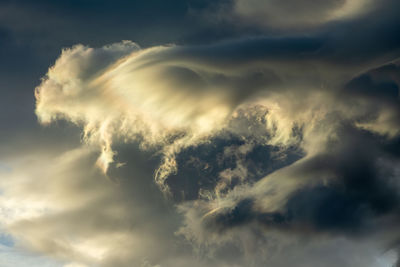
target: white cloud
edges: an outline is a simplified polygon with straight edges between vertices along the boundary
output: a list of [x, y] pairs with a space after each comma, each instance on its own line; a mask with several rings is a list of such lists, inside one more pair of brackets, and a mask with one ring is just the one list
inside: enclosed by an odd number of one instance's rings
[[[65, 49], [36, 90], [37, 107], [36, 112], [41, 123], [45, 124], [62, 118], [83, 127], [83, 140], [95, 152], [84, 149], [67, 153], [46, 176], [56, 175], [61, 178], [35, 191], [46, 196], [45, 201], [27, 190], [27, 186], [8, 184], [6, 188], [10, 196], [26, 195], [31, 204], [29, 211], [20, 211], [12, 228], [14, 232], [29, 233], [27, 242], [37, 249], [61, 258], [83, 263], [124, 264], [130, 260], [143, 263], [150, 247], [157, 246], [157, 254], [147, 264], [172, 264], [169, 257], [160, 260], [169, 252], [162, 252], [167, 238], [160, 240], [149, 234], [156, 226], [129, 232], [125, 220], [117, 220], [112, 228], [110, 218], [119, 218], [126, 213], [129, 218], [142, 216], [142, 210], [130, 210], [121, 198], [112, 199], [118, 193], [104, 181], [96, 184], [94, 170], [87, 174], [88, 159], [85, 166], [68, 173], [66, 167], [100, 154], [96, 161], [105, 173], [129, 167], [136, 159], [114, 163], [120, 156], [117, 147], [137, 142], [142, 150], [162, 155], [160, 166], [155, 166], [146, 177], [155, 176], [156, 182], [165, 193], [183, 193], [178, 187], [187, 184], [189, 189], [200, 188], [193, 199], [177, 205], [185, 220], [176, 234], [191, 241], [201, 252], [203, 247], [218, 249], [233, 243], [236, 249], [251, 250], [253, 235], [248, 233], [264, 227], [260, 221], [273, 225], [286, 215], [289, 200], [302, 189], [322, 187], [331, 194], [337, 194], [335, 184], [347, 183], [346, 154], [359, 156], [361, 164], [375, 165], [374, 150], [367, 151], [356, 141], [363, 139], [377, 150], [379, 144], [365, 136], [362, 130], [377, 129], [383, 139], [387, 133], [397, 133], [398, 127], [380, 122], [381, 116], [368, 116], [369, 107], [376, 104], [376, 100], [355, 97], [349, 94], [344, 101], [341, 97], [342, 72], [338, 67], [299, 55], [318, 49], [314, 47], [299, 51], [287, 43], [287, 48], [293, 55], [293, 59], [285, 55], [282, 59], [273, 51], [252, 51], [249, 58], [241, 56], [241, 50], [270, 44], [271, 40], [249, 40], [250, 46], [244, 41], [197, 47], [163, 46], [141, 49], [135, 44], [129, 41], [95, 49], [80, 45]], [[259, 146], [268, 146], [271, 155], [284, 162], [291, 149], [301, 151], [303, 158], [283, 165], [254, 180], [249, 179], [250, 168], [243, 160]], [[212, 170], [213, 161], [201, 162], [196, 153], [197, 148], [208, 145], [216, 147], [212, 142], [217, 139], [227, 140], [233, 136], [240, 140], [240, 145], [223, 147], [215, 160], [223, 163], [233, 159], [236, 167]], [[211, 170], [209, 180], [202, 180], [191, 173], [178, 173], [180, 167], [190, 161], [203, 170]], [[318, 228], [306, 213], [306, 218], [289, 229], [295, 232], [301, 229], [311, 232]], [[377, 114], [389, 113], [396, 119], [396, 110], [378, 105]], [[24, 205], [11, 197], [3, 202], [16, 210]], [[103, 222], [100, 228], [92, 231], [89, 222], [94, 218]], [[251, 203], [241, 219], [240, 205], [247, 202]], [[366, 262], [353, 259], [343, 263], [362, 266]], [[82, 216], [86, 221], [77, 228], [75, 219]], [[326, 79], [331, 88], [320, 88], [320, 81]], [[243, 230], [235, 224], [247, 224], [250, 230]], [[327, 247], [336, 246], [328, 237]], [[272, 39], [273, 47], [283, 40]], [[77, 185], [69, 180], [70, 175], [76, 178]], [[68, 233], [76, 232], [76, 237], [69, 239]], [[57, 234], [58, 238], [53, 241], [46, 238]], [[130, 253], [126, 247], [135, 247], [135, 253]], [[94, 188], [87, 191], [87, 180]], [[175, 184], [167, 179], [175, 175]], [[93, 203], [103, 206], [98, 211]], [[176, 191], [170, 190], [170, 186], [178, 186]], [[365, 205], [373, 205], [367, 197]], [[353, 149], [349, 153], [344, 143]], [[307, 249], [316, 249], [312, 243]], [[393, 168], [390, 162], [386, 171]], [[43, 211], [54, 214], [48, 217]], [[243, 264], [250, 262], [244, 257]], [[183, 153], [185, 159], [177, 158]], [[23, 221], [32, 217], [32, 222]], [[191, 257], [184, 253], [180, 257]]]

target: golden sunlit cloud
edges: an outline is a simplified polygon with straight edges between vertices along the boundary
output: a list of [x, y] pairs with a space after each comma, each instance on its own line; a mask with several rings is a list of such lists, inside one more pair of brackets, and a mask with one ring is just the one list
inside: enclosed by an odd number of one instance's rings
[[[224, 236], [219, 233], [238, 224], [264, 224], [273, 229], [292, 223], [292, 216], [296, 216], [291, 231], [303, 228], [307, 231], [317, 231], [320, 226], [308, 225], [310, 219], [292, 213], [291, 209], [298, 208], [292, 198], [303, 198], [308, 190], [334, 184], [336, 179], [347, 179], [342, 143], [355, 143], [354, 133], [360, 135], [364, 130], [384, 136], [395, 136], [399, 129], [395, 124], [381, 122], [385, 116], [395, 122], [397, 110], [369, 98], [350, 95], [349, 102], [341, 100], [342, 89], [334, 76], [341, 77], [335, 66], [324, 65], [304, 59], [295, 61], [295, 65], [306, 64], [304, 70], [291, 66], [290, 60], [277, 60], [267, 54], [262, 62], [257, 57], [254, 62], [235, 56], [235, 45], [241, 47], [241, 43], [230, 44], [232, 54], [214, 55], [220, 46], [193, 47], [163, 46], [142, 49], [132, 42], [126, 41], [96, 49], [81, 45], [64, 50], [35, 91], [37, 103], [36, 113], [41, 123], [47, 124], [62, 118], [83, 128], [83, 142], [99, 155], [95, 163], [105, 174], [130, 165], [130, 161], [118, 161], [118, 145], [137, 143], [141, 149], [161, 155], [159, 166], [154, 169], [154, 179], [163, 193], [173, 199], [191, 199], [178, 204], [178, 209], [185, 219], [177, 234], [199, 246], [220, 244], [234, 239], [228, 230]], [[102, 261], [109, 251], [109, 247], [101, 245], [110, 235], [96, 235], [93, 240], [76, 239], [70, 246], [69, 251], [86, 251], [81, 261]], [[206, 178], [204, 186], [193, 177], [180, 177], [179, 169], [190, 165], [214, 176]], [[268, 154], [270, 165], [255, 166], [248, 162], [251, 154], [261, 148]], [[222, 151], [216, 159], [200, 159], [195, 150], [205, 146]], [[335, 80], [328, 89], [320, 88], [317, 81], [327, 73]], [[219, 147], [217, 140], [235, 140], [240, 143]], [[365, 116], [371, 105], [377, 106], [376, 116]], [[233, 160], [234, 166], [218, 169], [219, 165]], [[179, 182], [172, 177], [178, 177], [188, 182]], [[194, 182], [185, 190], [185, 183]], [[356, 152], [364, 148], [355, 145]], [[123, 242], [137, 242], [135, 238]], [[190, 192], [198, 187], [192, 196]], [[213, 183], [206, 179], [216, 179]]]

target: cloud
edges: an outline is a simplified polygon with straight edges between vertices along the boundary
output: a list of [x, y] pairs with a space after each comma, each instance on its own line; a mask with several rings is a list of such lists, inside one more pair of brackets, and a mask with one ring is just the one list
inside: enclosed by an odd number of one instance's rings
[[365, 0], [350, 1], [346, 0], [337, 0], [318, 2], [306, 0], [298, 1], [273, 1], [275, 0], [261, 1], [256, 0], [246, 1], [238, 0], [234, 2], [234, 12], [246, 21], [255, 23], [270, 27], [287, 28], [294, 28], [315, 27], [336, 20], [340, 20], [352, 18], [361, 14], [369, 10], [375, 1]]
[[[301, 54], [311, 52], [319, 47], [311, 40], [304, 39], [284, 40], [273, 40], [250, 40], [248, 44], [240, 42], [227, 45], [204, 47], [157, 47], [139, 50], [137, 45], [130, 42], [116, 44], [99, 49], [93, 49], [79, 45], [64, 51], [36, 91], [37, 104], [36, 113], [43, 124], [59, 118], [63, 118], [84, 126], [84, 139], [101, 145], [103, 152], [97, 163], [106, 171], [109, 163], [113, 162], [112, 139], [116, 137], [128, 139], [141, 138], [143, 146], [164, 146], [163, 152], [166, 156], [164, 164], [165, 169], [160, 171], [161, 179], [165, 170], [170, 173], [175, 164], [172, 155], [183, 147], [203, 141], [206, 137], [223, 128], [227, 120], [241, 104], [246, 104], [257, 93], [273, 93], [278, 89], [286, 86], [278, 75], [295, 75], [292, 69], [285, 70], [288, 59], [278, 63], [273, 52], [293, 54], [303, 58]], [[249, 50], [256, 47], [261, 51], [253, 56], [272, 60], [267, 64], [252, 63], [252, 59], [241, 58], [237, 52]], [[272, 50], [266, 53], [260, 48], [266, 43]], [[212, 56], [218, 53], [219, 63], [213, 64]], [[287, 47], [277, 48], [279, 43], [287, 43]], [[226, 48], [230, 49], [229, 53], [220, 53]], [[227, 64], [233, 64], [233, 68], [226, 68]], [[288, 128], [286, 135], [291, 135]], [[294, 77], [292, 82], [299, 81]], [[271, 110], [269, 116], [274, 116]]]
[[[316, 1], [236, 0], [208, 1], [186, 0], [170, 2], [160, 0], [147, 2], [99, 1], [94, 4], [80, 1], [57, 2], [42, 0], [32, 4], [27, 0], [0, 3], [0, 42], [2, 46], [2, 93], [0, 172], [0, 242], [12, 247], [0, 247], [0, 265], [113, 266], [169, 267], [198, 266], [222, 267], [227, 266], [392, 266], [397, 261], [399, 248], [399, 162], [400, 150], [399, 119], [399, 5], [396, 0]], [[36, 114], [43, 127], [36, 123], [31, 91], [40, 76], [47, 72], [36, 89]], [[137, 40], [142, 47], [130, 41], [105, 45], [123, 39]], [[58, 56], [57, 60], [47, 73], [48, 65]]]
[[[32, 157], [28, 156], [15, 164], [16, 170], [6, 176], [1, 182], [2, 194], [0, 200], [1, 220], [5, 228], [14, 238], [16, 245], [58, 259], [60, 263], [65, 262], [66, 266], [129, 266], [133, 264], [139, 267], [145, 261], [154, 262], [167, 260], [170, 255], [178, 255], [177, 247], [168, 243], [173, 236], [174, 215], [172, 211], [165, 210], [165, 205], [157, 199], [161, 200], [161, 194], [158, 189], [152, 187], [152, 163], [142, 153], [135, 156], [139, 151], [137, 146], [131, 145], [129, 156], [135, 164], [130, 163], [129, 167], [119, 167], [117, 174], [134, 172], [135, 179], [122, 179], [117, 183], [110, 181], [95, 167], [97, 153], [89, 148], [79, 148], [65, 153], [57, 158]], [[145, 166], [149, 166], [150, 173], [146, 172]], [[48, 163], [47, 167], [43, 167], [43, 163]]]
[[[75, 177], [83, 183], [90, 180], [90, 184], [60, 186], [65, 197], [77, 194], [76, 202], [64, 200], [58, 186], [69, 180], [63, 178], [45, 195], [52, 196], [67, 210], [29, 222], [20, 219], [12, 228], [17, 233], [30, 228], [33, 247], [60, 257], [86, 263], [101, 262], [104, 266], [121, 265], [133, 260], [142, 264], [175, 264], [167, 254], [181, 257], [183, 267], [191, 254], [174, 251], [161, 252], [168, 238], [189, 241], [204, 258], [217, 266], [230, 263], [224, 254], [239, 250], [237, 262], [241, 265], [262, 266], [266, 262], [290, 267], [301, 237], [310, 240], [300, 251], [308, 255], [323, 243], [327, 251], [333, 247], [351, 247], [353, 243], [367, 242], [365, 249], [376, 251], [387, 246], [393, 249], [398, 234], [399, 186], [398, 152], [396, 148], [399, 142], [398, 65], [396, 60], [370, 68], [372, 63], [378, 64], [384, 59], [373, 56], [346, 62], [331, 51], [325, 37], [264, 38], [245, 39], [202, 46], [159, 46], [142, 49], [130, 40], [96, 49], [80, 45], [64, 50], [35, 91], [37, 103], [36, 114], [43, 125], [63, 118], [83, 128], [83, 140], [92, 152], [73, 152], [74, 166], [88, 157], [81, 167], [73, 167]], [[128, 211], [128, 203], [143, 203], [153, 210], [151, 197], [162, 197], [153, 191], [146, 196], [143, 185], [152, 185], [152, 178], [179, 214], [157, 215], [164, 219], [170, 216], [167, 226], [153, 225], [148, 229], [139, 222], [138, 230], [131, 233], [125, 220], [111, 221], [120, 217], [150, 219], [141, 209]], [[137, 199], [114, 198], [118, 193], [104, 184], [98, 185], [93, 174], [84, 180], [85, 167], [96, 164], [111, 178], [125, 186], [130, 195], [136, 186]], [[42, 239], [60, 230], [69, 233], [79, 218], [86, 222], [73, 230], [78, 236], [74, 242]], [[343, 266], [373, 266], [379, 257], [362, 253], [366, 260], [343, 259]], [[266, 248], [277, 246], [291, 255], [286, 260], [275, 247], [269, 257], [261, 257]], [[160, 250], [148, 260], [145, 249], [155, 245]], [[129, 247], [136, 247], [143, 243], [135, 255], [120, 246], [120, 242]], [[141, 232], [148, 233], [161, 228], [158, 239], [152, 235], [147, 240]], [[80, 193], [81, 188], [91, 187], [92, 183], [100, 187]], [[309, 256], [309, 261], [319, 265], [321, 258]], [[92, 220], [103, 222], [95, 229], [90, 228]], [[140, 155], [147, 155], [150, 162], [140, 161]], [[252, 263], [252, 250], [259, 254]], [[114, 240], [106, 246], [104, 240]], [[131, 151], [132, 142], [138, 146]]]

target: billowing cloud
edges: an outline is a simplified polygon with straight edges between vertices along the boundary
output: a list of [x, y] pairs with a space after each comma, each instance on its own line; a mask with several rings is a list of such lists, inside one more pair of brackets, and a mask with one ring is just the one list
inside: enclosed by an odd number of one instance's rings
[[[132, 140], [140, 138], [143, 147], [152, 147], [161, 146], [165, 159], [158, 178], [162, 180], [176, 168], [174, 156], [182, 148], [204, 142], [217, 132], [227, 130], [240, 132], [247, 122], [245, 118], [249, 117], [256, 122], [266, 116], [270, 118], [265, 127], [257, 125], [260, 130], [275, 136], [263, 142], [288, 144], [296, 139], [292, 136], [293, 110], [277, 111], [287, 104], [282, 98], [282, 104], [263, 96], [259, 104], [258, 94], [269, 95], [273, 99], [282, 97], [278, 90], [292, 94], [287, 87], [292, 83], [297, 83], [299, 92], [307, 86], [317, 86], [304, 80], [294, 70], [288, 67], [289, 59], [278, 60], [273, 50], [278, 48], [280, 53], [287, 53], [299, 57], [299, 61], [305, 61], [303, 54], [311, 53], [320, 46], [317, 42], [308, 39], [260, 40], [253, 41], [206, 47], [157, 47], [139, 50], [137, 45], [129, 42], [108, 46], [97, 50], [79, 45], [71, 49], [65, 50], [36, 90], [37, 104], [37, 114], [42, 123], [47, 123], [55, 119], [64, 118], [84, 127], [84, 138], [87, 142], [100, 144], [102, 151], [98, 163], [105, 171], [113, 160], [112, 140], [116, 138]], [[271, 46], [272, 52], [255, 51], [254, 60], [240, 57], [237, 52], [259, 47], [264, 44]], [[240, 109], [241, 105], [262, 106], [268, 112], [247, 112], [246, 108]], [[305, 70], [306, 75], [314, 75], [315, 70]], [[286, 48], [275, 47], [281, 43], [286, 44]], [[230, 120], [239, 127], [229, 127]], [[259, 62], [259, 57], [269, 63]], [[232, 50], [224, 53], [225, 48]], [[282, 129], [276, 130], [277, 125]]]
[[[50, 157], [25, 157], [15, 164], [16, 171], [9, 173], [1, 183], [2, 193], [0, 201], [2, 224], [12, 235], [16, 243], [36, 252], [51, 256], [68, 266], [132, 266], [154, 266], [155, 262], [168, 261], [170, 256], [178, 256], [177, 246], [167, 243], [173, 238], [174, 220], [173, 211], [166, 209], [157, 194], [151, 193], [157, 188], [151, 188], [151, 184], [142, 181], [151, 181], [153, 162], [139, 153], [137, 146], [131, 144], [129, 157], [136, 164], [130, 164], [128, 168], [120, 168], [117, 172], [134, 172], [136, 179], [122, 180], [117, 184], [105, 177], [95, 165], [97, 153], [89, 148], [79, 148], [65, 153], [56, 158]], [[52, 167], [43, 167], [43, 162], [47, 162]], [[24, 195], [23, 199], [17, 196]], [[20, 164], [25, 168], [19, 168]]]
[[264, 0], [253, 0], [105, 1], [39, 1], [13, 0], [0, 3], [0, 86], [2, 93], [0, 99], [0, 266], [125, 267], [196, 267], [325, 266], [362, 267], [399, 266], [400, 174], [400, 34], [400, 2], [395, 0]]
[[[99, 153], [96, 163], [110, 178], [119, 180], [117, 173], [130, 166], [135, 159], [126, 156], [126, 144], [138, 143], [144, 154], [150, 152], [159, 160], [149, 168], [148, 179], [154, 171], [155, 182], [170, 201], [174, 202], [183, 218], [182, 225], [175, 224], [176, 235], [189, 241], [203, 253], [224, 253], [222, 248], [264, 251], [255, 244], [263, 241], [268, 248], [272, 238], [290, 252], [292, 234], [300, 238], [307, 234], [311, 241], [308, 248], [313, 250], [317, 239], [322, 239], [330, 246], [341, 238], [350, 238], [352, 243], [361, 238], [374, 246], [393, 249], [398, 237], [399, 185], [398, 151], [400, 109], [398, 101], [399, 89], [398, 65], [396, 61], [368, 70], [371, 60], [344, 63], [331, 56], [323, 39], [301, 37], [249, 39], [205, 46], [162, 46], [143, 49], [131, 42], [127, 41], [95, 49], [80, 45], [65, 50], [36, 89], [37, 108], [36, 113], [43, 124], [60, 119], [70, 121], [83, 128], [83, 141]], [[110, 204], [110, 213], [123, 209], [123, 205], [104, 200], [104, 209], [97, 216], [106, 223], [114, 214], [104, 214]], [[77, 256], [77, 261], [87, 261], [108, 253], [107, 247], [96, 250], [93, 255]], [[80, 245], [90, 247], [94, 244], [102, 244], [111, 230], [105, 227], [106, 235], [97, 234], [95, 240]], [[258, 256], [255, 265], [265, 262], [292, 265], [280, 259], [262, 259]], [[345, 260], [343, 266], [366, 266], [364, 261]], [[23, 222], [18, 222], [13, 229], [28, 229]], [[71, 254], [71, 248], [62, 248], [61, 253]], [[125, 241], [133, 247], [136, 239]], [[35, 232], [42, 236], [39, 223]], [[369, 256], [368, 264], [376, 264]], [[82, 217], [80, 211], [75, 211], [77, 217]], [[122, 221], [119, 229], [126, 229]], [[129, 236], [123, 231], [121, 238]], [[360, 69], [366, 72], [357, 76]], [[243, 264], [249, 263], [245, 258]]]

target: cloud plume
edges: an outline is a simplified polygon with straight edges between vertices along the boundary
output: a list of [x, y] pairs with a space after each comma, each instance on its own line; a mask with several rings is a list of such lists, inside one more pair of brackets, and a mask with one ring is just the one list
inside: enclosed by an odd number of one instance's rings
[[[355, 241], [361, 238], [383, 247], [394, 244], [398, 234], [399, 188], [398, 150], [399, 136], [399, 64], [396, 60], [370, 68], [371, 62], [380, 60], [364, 59], [348, 64], [331, 55], [323, 38], [297, 37], [293, 38], [267, 38], [249, 39], [202, 46], [160, 46], [143, 49], [129, 40], [96, 49], [78, 45], [64, 51], [36, 89], [36, 113], [43, 124], [62, 119], [73, 122], [83, 129], [83, 141], [98, 153], [97, 164], [111, 178], [130, 166], [132, 159], [124, 156], [128, 144], [137, 143], [143, 153], [151, 153], [158, 161], [150, 169], [159, 188], [176, 207], [184, 221], [175, 233], [190, 242], [201, 251], [205, 248], [221, 252], [220, 248], [232, 245], [245, 251], [251, 251], [260, 238], [269, 244], [268, 237], [278, 236], [282, 246], [287, 248], [292, 244], [291, 233], [300, 238], [308, 233], [311, 251], [316, 239], [324, 239], [328, 247], [343, 237]], [[344, 266], [364, 266], [350, 261]], [[280, 260], [264, 259], [278, 265]], [[253, 235], [257, 232], [263, 233], [259, 239]], [[263, 262], [252, 262], [255, 266]]]

